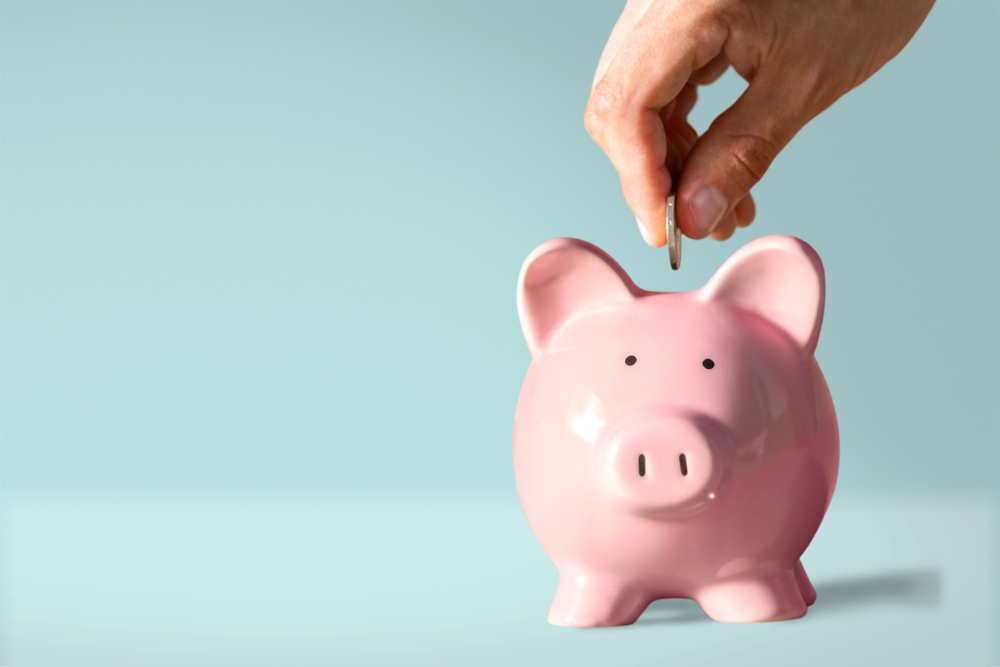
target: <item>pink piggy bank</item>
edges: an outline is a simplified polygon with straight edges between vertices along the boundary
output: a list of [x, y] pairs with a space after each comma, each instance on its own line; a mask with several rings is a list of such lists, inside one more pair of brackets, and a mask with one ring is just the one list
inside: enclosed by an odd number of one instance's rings
[[714, 620], [734, 622], [772, 621], [802, 617], [816, 596], [799, 559], [820, 525], [834, 490], [839, 462], [839, 436], [832, 398], [814, 355], [823, 316], [825, 289], [823, 265], [810, 245], [789, 236], [770, 236], [751, 242], [734, 254], [702, 289], [685, 293], [659, 293], [640, 290], [609, 255], [582, 240], [559, 238], [541, 244], [526, 259], [518, 280], [518, 313], [532, 359], [518, 399], [513, 430], [513, 459], [518, 492], [529, 524], [559, 570], [559, 582], [548, 620], [562, 626], [607, 626], [633, 623], [653, 599], [692, 598]]

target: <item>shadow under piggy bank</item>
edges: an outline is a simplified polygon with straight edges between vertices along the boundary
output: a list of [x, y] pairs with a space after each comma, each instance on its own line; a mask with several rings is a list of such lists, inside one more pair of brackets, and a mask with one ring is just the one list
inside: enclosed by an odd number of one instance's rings
[[[816, 583], [817, 601], [809, 610], [805, 618], [832, 615], [837, 613], [890, 604], [903, 605], [909, 607], [937, 607], [941, 602], [941, 576], [938, 570], [919, 570], [907, 572], [878, 574]], [[678, 625], [711, 620], [694, 601], [682, 599], [665, 599], [652, 602], [635, 624], [639, 625]]]
[[684, 624], [711, 620], [704, 612], [697, 603], [692, 600], [682, 599], [661, 599], [651, 603], [635, 623], [637, 625], [662, 625]]
[[938, 607], [941, 600], [941, 576], [938, 570], [919, 570], [899, 573], [889, 573], [816, 583], [817, 601], [809, 610], [807, 616], [832, 614], [845, 610], [889, 604], [894, 604], [912, 607]]

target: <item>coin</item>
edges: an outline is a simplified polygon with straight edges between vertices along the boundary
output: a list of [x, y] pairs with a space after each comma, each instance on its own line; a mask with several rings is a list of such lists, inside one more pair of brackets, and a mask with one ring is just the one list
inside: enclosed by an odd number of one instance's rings
[[672, 269], [678, 270], [681, 262], [681, 244], [682, 236], [680, 228], [675, 224], [675, 194], [671, 193], [668, 197], [666, 223], [666, 229], [669, 257]]

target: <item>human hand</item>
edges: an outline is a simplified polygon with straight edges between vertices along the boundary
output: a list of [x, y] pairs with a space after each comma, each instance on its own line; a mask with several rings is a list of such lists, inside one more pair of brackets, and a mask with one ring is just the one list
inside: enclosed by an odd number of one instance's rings
[[[810, 120], [878, 70], [905, 46], [928, 14], [935, 0], [628, 0], [600, 59], [585, 113], [586, 129], [610, 158], [621, 179], [623, 193], [649, 246], [660, 247], [666, 242], [665, 219], [667, 197], [677, 178], [676, 222], [687, 237], [724, 240], [753, 221], [755, 208], [750, 192], [785, 145]], [[699, 137], [686, 120], [697, 99], [696, 87], [717, 80], [730, 65], [750, 84], [741, 96]]]

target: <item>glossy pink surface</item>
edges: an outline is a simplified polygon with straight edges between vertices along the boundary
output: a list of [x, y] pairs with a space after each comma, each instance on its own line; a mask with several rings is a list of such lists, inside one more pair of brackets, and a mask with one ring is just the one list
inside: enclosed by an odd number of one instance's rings
[[823, 315], [825, 284], [821, 261], [810, 246], [793, 237], [773, 236], [753, 241], [731, 256], [704, 288], [684, 294], [641, 291], [609, 256], [591, 244], [575, 239], [553, 239], [536, 248], [525, 261], [518, 284], [518, 311], [532, 358], [515, 411], [513, 454], [518, 492], [529, 523], [560, 572], [559, 584], [548, 621], [569, 627], [632, 624], [652, 600], [670, 597], [694, 598], [712, 619], [736, 622], [770, 621], [801, 617], [816, 596], [799, 559], [819, 527], [834, 490], [839, 458], [839, 439], [833, 403], [814, 355]]

